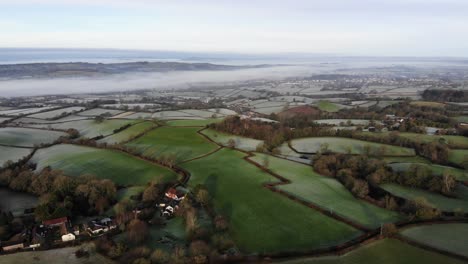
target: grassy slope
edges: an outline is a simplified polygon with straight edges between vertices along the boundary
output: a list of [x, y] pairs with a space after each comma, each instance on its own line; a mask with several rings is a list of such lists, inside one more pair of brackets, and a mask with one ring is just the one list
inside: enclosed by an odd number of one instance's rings
[[4, 163], [10, 160], [14, 162], [15, 162], [25, 157], [30, 154], [32, 150], [33, 149], [8, 147], [0, 146], [0, 167], [2, 167]]
[[463, 166], [466, 161], [468, 161], [468, 150], [450, 150], [449, 152], [449, 156], [448, 158], [449, 162]]
[[434, 164], [414, 163], [410, 163], [403, 162], [401, 163], [396, 163], [390, 164], [394, 171], [404, 171], [409, 170], [409, 168], [413, 165], [415, 165], [430, 169], [434, 175], [441, 176], [444, 172], [448, 172], [450, 175], [454, 176], [457, 180], [464, 181], [468, 180], [468, 171], [455, 168], [451, 167], [438, 165]]
[[399, 133], [400, 137], [407, 138], [417, 142], [437, 142], [441, 139], [445, 140], [445, 141], [449, 146], [459, 148], [468, 148], [468, 138], [466, 137], [461, 136], [445, 135], [443, 136], [431, 135], [412, 133]]
[[468, 224], [453, 223], [451, 224], [445, 224], [427, 225], [414, 227], [403, 230], [401, 234], [411, 239], [430, 246], [451, 252], [464, 255], [468, 257], [468, 246], [467, 242], [468, 232]]
[[114, 134], [108, 137], [106, 137], [98, 141], [99, 142], [105, 142], [110, 144], [124, 142], [128, 140], [132, 137], [137, 135], [143, 132], [156, 126], [157, 125], [152, 122], [147, 121], [145, 122], [139, 123], [132, 126], [116, 134]]
[[167, 121], [167, 124], [170, 126], [198, 126], [203, 127], [209, 124], [214, 123], [220, 122], [223, 119], [203, 119], [201, 120], [175, 120]]
[[88, 258], [76, 258], [75, 252], [83, 246], [78, 246], [76, 247], [70, 247], [58, 249], [54, 249], [45, 251], [36, 251], [24, 252], [13, 254], [4, 255], [0, 257], [0, 264], [33, 264], [37, 263], [70, 264], [89, 264], [93, 263], [108, 264], [117, 263], [97, 253], [91, 253], [91, 256]]
[[230, 139], [234, 139], [236, 143], [236, 148], [241, 149], [247, 151], [251, 151], [255, 150], [258, 145], [262, 143], [262, 141], [260, 140], [233, 135], [224, 133], [210, 129], [207, 129], [202, 131], [203, 134], [207, 136], [211, 139], [219, 144], [226, 146], [227, 146]]
[[223, 149], [202, 159], [192, 161], [183, 165], [187, 169], [193, 174], [188, 185], [193, 186], [200, 184], [206, 185], [212, 195], [215, 208], [218, 212], [227, 216], [230, 220], [231, 234], [240, 249], [246, 252], [273, 252], [297, 250], [304, 250], [325, 247], [343, 242], [352, 238], [361, 233], [353, 228], [297, 203], [267, 189], [261, 186], [267, 182], [277, 181], [259, 169], [243, 160], [244, 154], [240, 152], [228, 149]]
[[373, 205], [364, 201], [356, 199], [341, 183], [332, 178], [322, 176], [315, 173], [310, 166], [309, 166], [262, 154], [255, 154], [257, 156], [250, 158], [259, 164], [263, 164], [265, 157], [268, 157], [269, 169], [278, 174], [290, 180], [291, 184], [276, 186], [280, 189], [298, 197], [306, 201], [316, 204], [321, 207], [330, 210], [339, 215], [368, 227], [373, 228], [379, 227], [382, 223], [395, 222], [401, 219], [396, 212], [389, 211]]
[[449, 198], [440, 194], [435, 193], [419, 189], [403, 186], [396, 184], [382, 184], [381, 187], [391, 193], [399, 197], [412, 200], [419, 197], [423, 197], [435, 208], [437, 208], [443, 211], [450, 212], [462, 209], [464, 212], [468, 212], [468, 200], [464, 199]]
[[24, 147], [33, 147], [34, 145], [38, 145], [42, 143], [47, 144], [54, 142], [57, 139], [62, 136], [67, 136], [69, 135], [63, 132], [51, 131], [47, 131], [38, 129], [20, 128], [7, 127], [5, 128], [0, 128], [0, 144], [17, 146]]
[[[446, 135], [442, 136], [413, 133], [401, 132], [403, 133], [398, 133], [399, 137], [408, 139], [414, 142], [423, 142], [427, 143], [432, 142], [439, 142], [440, 139], [444, 139], [447, 144], [451, 147], [460, 148], [468, 148], [468, 138], [461, 136], [456, 136]], [[376, 138], [386, 138], [390, 136], [391, 132], [383, 132], [379, 133], [371, 132], [360, 132], [360, 134], [365, 135], [369, 137]]]
[[31, 127], [48, 128], [49, 126], [55, 129], [68, 130], [66, 129], [72, 128], [77, 129], [82, 137], [93, 138], [101, 135], [105, 136], [113, 134], [113, 130], [117, 129], [127, 124], [136, 122], [133, 120], [120, 120], [114, 119], [112, 120], [106, 120], [100, 123], [93, 120], [81, 120], [62, 123], [48, 124], [30, 125]]
[[205, 154], [217, 148], [217, 146], [207, 140], [196, 132], [201, 128], [193, 127], [160, 127], [135, 140], [128, 143], [127, 146], [134, 147], [137, 149], [144, 155], [150, 157], [157, 157], [164, 154], [173, 154], [177, 156], [177, 161], [179, 162], [197, 157]]
[[318, 108], [323, 111], [330, 112], [336, 112], [340, 110], [341, 108], [337, 105], [328, 101], [319, 101], [317, 104]]
[[38, 164], [38, 170], [50, 165], [53, 169], [62, 169], [67, 175], [74, 176], [78, 176], [84, 174], [92, 174], [99, 178], [110, 179], [116, 183], [122, 185], [143, 185], [150, 181], [157, 179], [166, 180], [173, 180], [177, 178], [177, 174], [163, 167], [158, 166], [146, 161], [136, 158], [124, 153], [115, 151], [80, 146], [68, 145], [57, 145], [46, 149], [39, 150], [33, 157], [31, 161]]
[[309, 138], [304, 138], [292, 140], [291, 144], [297, 151], [307, 153], [315, 153], [320, 151], [320, 146], [324, 143], [328, 143], [328, 150], [333, 152], [342, 153], [347, 153], [347, 148], [350, 148], [352, 154], [363, 154], [365, 150], [365, 146], [370, 146], [371, 152], [378, 151], [381, 147], [385, 147], [384, 155], [389, 156], [414, 156], [415, 154], [414, 150], [412, 149], [394, 146], [352, 139], [345, 138], [331, 137], [313, 137]]
[[465, 262], [442, 255], [418, 248], [394, 239], [385, 239], [361, 247], [342, 256], [322, 257], [304, 259], [282, 262], [284, 264], [359, 264], [363, 263], [370, 264], [393, 264], [397, 263], [402, 264], [413, 264], [417, 263], [432, 264], [461, 264]]

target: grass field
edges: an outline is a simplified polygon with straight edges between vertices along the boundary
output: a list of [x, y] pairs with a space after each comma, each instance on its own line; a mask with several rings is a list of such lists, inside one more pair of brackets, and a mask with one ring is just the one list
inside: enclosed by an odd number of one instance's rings
[[86, 108], [82, 107], [66, 107], [68, 108], [64, 108], [50, 111], [44, 112], [39, 113], [30, 115], [27, 117], [42, 119], [53, 119], [57, 118], [64, 113], [68, 114], [83, 110]]
[[[455, 148], [468, 148], [468, 138], [461, 136], [453, 136], [447, 135], [449, 136], [443, 135], [445, 136], [432, 135], [413, 133], [409, 133], [403, 132], [405, 133], [398, 133], [399, 137], [408, 139], [414, 142], [422, 143], [439, 142], [439, 141], [444, 142], [450, 147]], [[366, 136], [377, 139], [382, 138], [386, 138], [390, 136], [390, 132], [374, 133], [376, 132], [361, 132], [360, 134], [366, 135]]]
[[309, 153], [316, 153], [320, 151], [322, 144], [327, 143], [329, 151], [337, 153], [365, 154], [365, 149], [368, 145], [370, 149], [370, 154], [378, 152], [382, 152], [386, 156], [414, 156], [415, 154], [414, 150], [412, 149], [382, 144], [364, 141], [353, 139], [333, 137], [312, 137], [310, 138], [304, 138], [292, 140], [291, 143], [292, 147], [296, 149], [298, 152]]
[[54, 131], [49, 131], [37, 129], [24, 128], [12, 127], [6, 127], [4, 128], [0, 128], [0, 144], [7, 145], [17, 146], [22, 147], [32, 147], [36, 145], [53, 143], [57, 139], [62, 136], [67, 137], [68, 135], [67, 133]]
[[155, 123], [149, 121], [145, 121], [134, 125], [118, 133], [104, 138], [98, 141], [99, 142], [105, 142], [109, 144], [119, 143], [128, 141], [130, 139], [135, 136], [140, 134], [152, 128], [153, 128], [157, 127]]
[[[370, 122], [370, 120], [360, 119], [321, 119], [319, 120], [314, 120], [315, 123], [322, 124], [337, 126], [343, 124], [346, 126], [350, 123], [350, 125], [368, 125]], [[380, 121], [376, 121], [377, 124], [382, 122], [380, 122]]]
[[365, 264], [413, 264], [417, 263], [432, 264], [461, 264], [465, 262], [440, 254], [415, 247], [395, 239], [384, 239], [358, 248], [342, 256], [332, 256], [302, 259], [282, 262], [279, 262], [283, 264]]
[[383, 223], [395, 222], [402, 219], [398, 213], [386, 210], [361, 200], [356, 199], [341, 183], [332, 178], [326, 177], [319, 175], [313, 171], [312, 167], [294, 162], [262, 154], [257, 154], [250, 159], [261, 165], [268, 161], [268, 168], [274, 172], [290, 180], [291, 184], [277, 186], [276, 188], [287, 192], [305, 201], [310, 202], [361, 225], [371, 228], [379, 227]]
[[2, 212], [6, 212], [11, 211], [14, 216], [22, 215], [25, 209], [34, 208], [38, 202], [38, 197], [24, 192], [16, 192], [10, 189], [6, 188], [0, 187], [0, 207]]
[[450, 147], [459, 148], [468, 148], [468, 139], [467, 137], [459, 136], [450, 136], [452, 135], [444, 136], [431, 135], [412, 133], [399, 133], [399, 136], [405, 138], [411, 139], [412, 141], [419, 142], [426, 142], [424, 143], [433, 142], [437, 142], [442, 141], [447, 143]]
[[256, 147], [264, 141], [243, 137], [224, 133], [210, 129], [206, 129], [202, 131], [202, 133], [207, 136], [214, 141], [221, 145], [226, 146], [227, 146], [230, 139], [233, 139], [235, 142], [235, 147], [246, 151], [252, 151], [256, 150]]
[[164, 181], [177, 179], [177, 175], [172, 171], [121, 152], [73, 145], [62, 144], [48, 148], [38, 150], [30, 161], [37, 164], [37, 171], [49, 166], [55, 169], [63, 170], [68, 176], [79, 176], [85, 174], [91, 174], [103, 179], [109, 179], [120, 185], [128, 186], [135, 185], [143, 185], [153, 180], [159, 179]]
[[468, 181], [468, 171], [446, 166], [437, 165], [435, 164], [413, 163], [394, 163], [389, 165], [395, 170], [393, 171], [405, 171], [409, 170], [412, 165], [414, 165], [425, 168], [429, 169], [432, 171], [433, 175], [441, 176], [445, 172], [447, 172], [458, 180], [461, 181]]
[[28, 156], [32, 151], [32, 149], [22, 148], [10, 147], [0, 146], [0, 167], [4, 167], [2, 166], [8, 161], [16, 162], [24, 157]]
[[435, 193], [419, 189], [403, 186], [397, 184], [393, 184], [387, 183], [379, 186], [396, 196], [404, 198], [404, 199], [413, 200], [419, 197], [424, 197], [433, 207], [445, 212], [454, 212], [460, 210], [464, 212], [468, 212], [468, 199], [461, 199], [451, 198]]
[[454, 119], [458, 122], [462, 122], [467, 123], [468, 121], [468, 116], [466, 115], [464, 116], [459, 116], [452, 118]]
[[198, 126], [203, 127], [207, 125], [212, 123], [216, 123], [222, 121], [222, 119], [203, 119], [199, 120], [175, 120], [167, 121], [167, 125], [172, 126]]
[[449, 224], [439, 224], [418, 226], [405, 229], [401, 232], [402, 235], [423, 244], [436, 248], [458, 254], [468, 257], [468, 246], [467, 242], [468, 232], [468, 224], [456, 223], [451, 223]]
[[327, 112], [336, 112], [340, 110], [341, 108], [340, 106], [331, 102], [327, 101], [320, 101], [317, 103], [317, 107], [321, 110]]
[[420, 107], [425, 107], [440, 108], [444, 108], [446, 104], [437, 102], [423, 101], [413, 101], [409, 104], [412, 105]]
[[352, 227], [324, 215], [312, 209], [284, 197], [261, 186], [267, 182], [277, 182], [274, 178], [242, 159], [246, 154], [226, 148], [204, 158], [185, 163], [183, 166], [193, 174], [188, 184], [192, 187], [201, 184], [205, 185], [211, 193], [216, 211], [228, 217], [230, 221], [230, 233], [241, 251], [250, 253], [259, 252], [282, 252], [296, 250], [303, 250], [326, 247], [344, 242], [360, 234], [360, 232]]
[[87, 244], [75, 247], [69, 247], [57, 249], [53, 249], [44, 251], [36, 251], [24, 252], [13, 254], [4, 255], [0, 257], [0, 264], [37, 264], [42, 263], [65, 264], [91, 264], [95, 263], [106, 264], [110, 264], [117, 263], [97, 253], [91, 253], [89, 258], [84, 257], [82, 258], [76, 258], [75, 253], [78, 249], [87, 247]]
[[428, 160], [420, 156], [415, 156], [411, 157], [385, 157], [382, 159], [388, 163], [388, 164], [397, 163], [414, 163], [433, 164]]
[[[463, 167], [464, 166], [468, 166], [468, 150], [450, 150], [449, 153], [448, 161], [455, 164], [459, 165]], [[464, 167], [466, 168], [468, 167]]]
[[111, 120], [106, 120], [100, 123], [93, 120], [81, 120], [62, 123], [48, 124], [31, 125], [31, 127], [35, 127], [46, 128], [50, 127], [56, 129], [66, 130], [70, 128], [77, 129], [82, 137], [90, 138], [94, 138], [100, 136], [107, 136], [113, 134], [114, 130], [126, 125], [134, 123], [136, 121], [128, 120], [120, 120], [115, 119]]
[[98, 116], [104, 114], [109, 114], [107, 115], [113, 116], [121, 113], [124, 111], [120, 110], [107, 109], [99, 108], [93, 108], [95, 109], [90, 109], [82, 112], [77, 115], [82, 116], [93, 117]]
[[216, 145], [201, 136], [196, 132], [201, 128], [193, 127], [161, 127], [151, 131], [143, 136], [135, 140], [128, 143], [127, 145], [135, 148], [144, 155], [150, 157], [157, 157], [170, 154], [176, 155], [177, 162], [179, 162], [194, 158], [205, 154], [216, 149]]

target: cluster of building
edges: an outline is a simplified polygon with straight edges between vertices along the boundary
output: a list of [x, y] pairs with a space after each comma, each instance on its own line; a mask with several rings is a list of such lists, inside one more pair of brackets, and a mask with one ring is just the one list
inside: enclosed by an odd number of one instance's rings
[[179, 203], [184, 199], [186, 194], [183, 190], [174, 188], [169, 188], [166, 192], [161, 202], [158, 203], [157, 206], [160, 210], [161, 217], [162, 216], [167, 217], [171, 217], [179, 207]]
[[24, 230], [20, 233], [15, 235], [7, 241], [1, 241], [0, 245], [2, 252], [9, 252], [21, 250], [33, 250], [45, 246], [52, 246], [75, 241], [80, 236], [90, 236], [95, 237], [106, 233], [116, 228], [117, 225], [113, 219], [109, 218], [94, 219], [85, 224], [77, 225], [72, 225], [71, 221], [66, 217], [62, 217], [43, 221], [40, 224]]

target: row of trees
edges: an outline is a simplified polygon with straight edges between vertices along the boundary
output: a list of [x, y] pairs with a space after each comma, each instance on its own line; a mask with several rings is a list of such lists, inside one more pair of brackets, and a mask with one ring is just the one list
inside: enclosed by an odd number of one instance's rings
[[42, 220], [65, 216], [69, 216], [73, 213], [85, 215], [90, 215], [103, 212], [115, 201], [116, 187], [112, 181], [108, 180], [100, 180], [91, 175], [84, 175], [77, 177], [67, 177], [62, 171], [45, 168], [40, 173], [35, 173], [32, 167], [24, 165], [5, 170], [0, 173], [0, 186], [4, 186], [16, 191], [27, 192], [39, 196], [39, 204], [36, 209], [35, 213], [37, 220]]
[[355, 196], [361, 198], [368, 198], [378, 202], [382, 206], [391, 210], [398, 210], [409, 215], [422, 219], [427, 219], [439, 216], [440, 212], [432, 207], [425, 199], [421, 198], [406, 201], [400, 205], [394, 197], [387, 195], [382, 197], [378, 185], [382, 183], [394, 183], [406, 186], [418, 188], [434, 192], [453, 197], [456, 184], [455, 178], [446, 172], [441, 176], [435, 176], [431, 170], [425, 167], [415, 165], [410, 167], [409, 170], [402, 172], [395, 172], [383, 161], [361, 155], [357, 156], [352, 156], [341, 154], [332, 154], [330, 155], [319, 155], [314, 159], [313, 164], [314, 170], [320, 174], [336, 178]]

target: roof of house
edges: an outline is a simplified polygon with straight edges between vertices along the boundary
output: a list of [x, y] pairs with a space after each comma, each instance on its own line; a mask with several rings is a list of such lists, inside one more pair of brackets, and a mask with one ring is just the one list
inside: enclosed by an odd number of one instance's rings
[[68, 221], [67, 217], [64, 217], [60, 218], [52, 219], [48, 220], [44, 220], [43, 223], [45, 225], [55, 225], [67, 222]]

